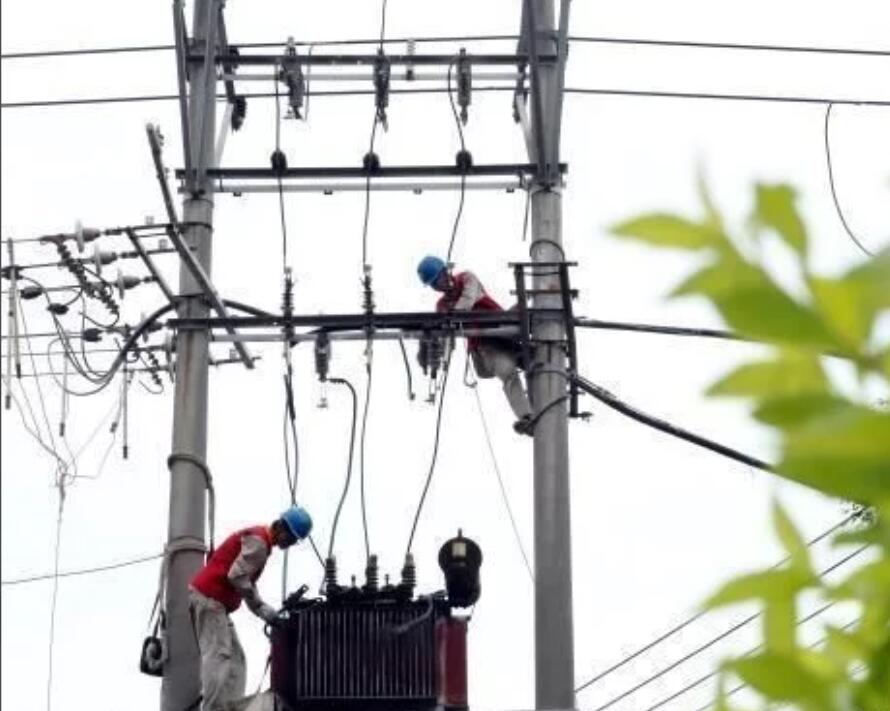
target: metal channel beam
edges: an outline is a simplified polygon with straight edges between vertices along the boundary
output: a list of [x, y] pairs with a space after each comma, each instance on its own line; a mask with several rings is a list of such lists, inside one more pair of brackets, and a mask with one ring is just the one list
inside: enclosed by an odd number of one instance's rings
[[[325, 66], [351, 66], [374, 65], [379, 59], [377, 54], [302, 54], [294, 57], [288, 57], [288, 62], [304, 65]], [[416, 55], [402, 54], [386, 55], [386, 59], [393, 65], [432, 66], [436, 65], [447, 66], [455, 61], [455, 54], [446, 54]], [[282, 63], [283, 54], [243, 54], [239, 56], [225, 55], [216, 55], [215, 60], [218, 65], [247, 66], [277, 65]], [[497, 66], [505, 65], [514, 66], [529, 62], [529, 57], [522, 54], [468, 54], [467, 59], [471, 64]], [[202, 55], [193, 54], [188, 57], [189, 63], [201, 63], [204, 59]], [[541, 61], [556, 60], [555, 54], [539, 57]]]
[[[220, 168], [209, 168], [206, 175], [210, 179], [275, 180], [293, 178], [311, 179], [364, 178], [370, 177], [375, 179], [441, 177], [477, 177], [513, 176], [522, 177], [536, 174], [539, 166], [528, 164], [499, 164], [473, 165], [466, 169], [453, 165], [399, 166], [383, 166], [373, 172], [359, 166], [327, 167], [294, 167], [279, 171], [267, 167], [257, 168], [240, 167]], [[183, 179], [187, 173], [182, 169], [177, 169], [175, 174], [178, 179]], [[567, 164], [559, 164], [559, 172], [567, 172]]]
[[245, 193], [276, 193], [280, 190], [287, 192], [333, 194], [339, 192], [392, 191], [406, 191], [418, 194], [428, 191], [436, 191], [483, 190], [512, 192], [526, 188], [521, 180], [517, 179], [512, 181], [456, 182], [420, 182], [372, 183], [368, 186], [367, 181], [350, 183], [339, 182], [335, 183], [284, 183], [280, 186], [272, 184], [228, 183], [221, 180], [215, 181], [214, 190], [218, 193], [232, 193], [238, 195]]

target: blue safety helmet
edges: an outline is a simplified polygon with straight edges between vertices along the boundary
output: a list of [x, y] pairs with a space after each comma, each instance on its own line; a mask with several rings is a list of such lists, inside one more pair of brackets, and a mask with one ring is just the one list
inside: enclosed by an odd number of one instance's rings
[[427, 255], [419, 263], [417, 269], [418, 275], [421, 281], [427, 286], [432, 286], [441, 273], [446, 269], [446, 263], [438, 257]]
[[284, 522], [290, 532], [298, 541], [308, 537], [312, 529], [312, 520], [308, 512], [302, 507], [298, 505], [294, 505], [280, 515], [280, 520]]

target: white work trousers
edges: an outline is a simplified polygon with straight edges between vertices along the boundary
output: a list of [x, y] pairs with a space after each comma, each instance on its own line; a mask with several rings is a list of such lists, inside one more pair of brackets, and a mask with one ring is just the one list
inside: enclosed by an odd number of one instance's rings
[[202, 693], [203, 697], [202, 711], [222, 711], [229, 703], [244, 697], [246, 682], [246, 663], [245, 656], [232, 621], [222, 604], [195, 591], [190, 589], [190, 609], [201, 656]]
[[515, 355], [510, 351], [497, 345], [482, 341], [473, 353], [474, 364], [478, 377], [483, 378], [497, 377], [502, 381], [504, 393], [513, 412], [517, 419], [531, 415], [532, 410], [524, 387], [521, 379], [519, 364]]

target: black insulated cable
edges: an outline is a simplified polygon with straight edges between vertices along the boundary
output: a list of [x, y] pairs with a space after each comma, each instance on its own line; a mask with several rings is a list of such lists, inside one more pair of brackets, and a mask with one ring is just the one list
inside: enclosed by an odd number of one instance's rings
[[358, 400], [356, 390], [349, 381], [343, 378], [328, 378], [327, 382], [342, 385], [348, 389], [352, 399], [352, 417], [350, 431], [350, 441], [346, 475], [342, 492], [336, 510], [331, 529], [331, 533], [328, 550], [328, 558], [332, 558], [334, 554], [336, 534], [343, 507], [349, 491], [352, 477], [357, 421]]
[[666, 433], [697, 445], [724, 456], [752, 467], [767, 471], [774, 472], [774, 467], [766, 462], [678, 427], [639, 410], [624, 402], [607, 390], [577, 375], [571, 375], [570, 379], [580, 388], [607, 406], [637, 421]]

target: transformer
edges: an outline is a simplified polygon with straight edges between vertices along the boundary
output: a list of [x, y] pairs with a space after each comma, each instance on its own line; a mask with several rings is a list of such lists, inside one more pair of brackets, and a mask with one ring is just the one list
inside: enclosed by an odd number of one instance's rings
[[[324, 598], [304, 599], [302, 588], [285, 602], [286, 617], [271, 629], [271, 687], [281, 711], [430, 711], [443, 708], [458, 711], [468, 708], [467, 681], [467, 617], [455, 612], [465, 601], [451, 601], [444, 592], [415, 598], [413, 561], [406, 561], [401, 584], [378, 587], [373, 579], [361, 587], [336, 585], [335, 563], [329, 559]], [[376, 579], [376, 561], [370, 574]]]

